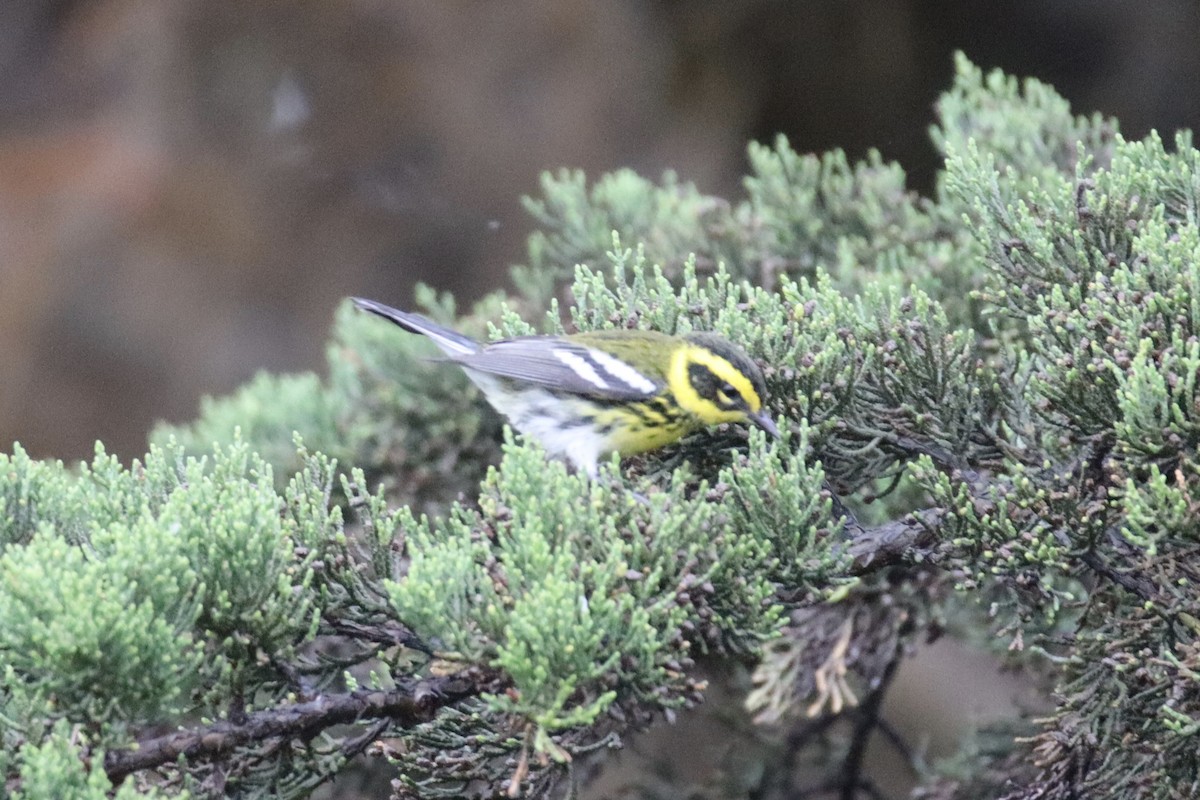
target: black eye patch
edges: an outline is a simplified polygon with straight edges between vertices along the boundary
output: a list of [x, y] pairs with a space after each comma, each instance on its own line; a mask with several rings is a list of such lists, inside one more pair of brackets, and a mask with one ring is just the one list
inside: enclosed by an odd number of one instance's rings
[[710, 400], [716, 397], [719, 388], [723, 382], [704, 364], [693, 363], [688, 366], [688, 378], [692, 386], [700, 396]]
[[719, 377], [706, 365], [694, 363], [689, 366], [689, 380], [692, 386], [700, 396], [717, 404], [722, 407], [732, 409], [745, 407], [745, 401], [741, 394], [733, 385]]

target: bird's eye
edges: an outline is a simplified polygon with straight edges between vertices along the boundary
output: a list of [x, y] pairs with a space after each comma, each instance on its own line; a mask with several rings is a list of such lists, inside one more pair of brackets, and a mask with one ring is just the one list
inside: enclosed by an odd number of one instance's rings
[[729, 407], [737, 406], [742, 400], [741, 396], [737, 389], [727, 382], [719, 386], [716, 393], [716, 398], [720, 404]]

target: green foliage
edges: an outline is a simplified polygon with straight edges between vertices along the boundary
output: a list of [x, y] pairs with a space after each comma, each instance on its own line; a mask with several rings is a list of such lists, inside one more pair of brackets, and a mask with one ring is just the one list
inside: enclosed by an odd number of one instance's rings
[[[20, 789], [11, 795], [12, 800], [44, 800], [49, 797], [59, 800], [149, 800], [167, 796], [155, 789], [141, 793], [127, 783], [115, 791], [102, 770], [87, 770], [77, 744], [78, 735], [73, 735], [61, 722], [50, 737], [40, 745], [30, 745], [21, 751]], [[185, 799], [190, 795], [184, 791], [168, 796]], [[96, 757], [102, 761], [104, 752], [96, 752]]]
[[32, 461], [18, 443], [12, 455], [0, 454], [0, 474], [4, 479], [0, 492], [0, 551], [9, 546], [26, 544], [33, 536], [41, 519], [54, 516], [48, 509], [53, 507], [63, 471], [61, 463]]
[[6, 712], [0, 725], [6, 736], [38, 739], [38, 715], [109, 727], [96, 729], [100, 741], [123, 741], [125, 726], [194, 708], [208, 694], [220, 699], [256, 665], [260, 653], [278, 656], [312, 635], [315, 618], [309, 561], [293, 552], [294, 539], [314, 539], [324, 516], [280, 513], [297, 492], [280, 497], [272, 486], [271, 469], [239, 442], [202, 460], [186, 459], [178, 446], [152, 449], [144, 463], [125, 468], [98, 447], [94, 461], [73, 475], [58, 464], [34, 465], [17, 449], [6, 490], [18, 487], [25, 497], [42, 497], [27, 522], [36, 532], [28, 542], [12, 544], [0, 557], [0, 656]]
[[[995, 76], [980, 85], [977, 70], [959, 68], [971, 133], [947, 135], [946, 195], [967, 210], [986, 276], [980, 296], [1008, 345], [1001, 352], [1013, 381], [999, 407], [1003, 411], [1000, 471], [987, 488], [938, 475], [929, 462], [920, 466], [920, 478], [946, 512], [948, 544], [967, 565], [960, 586], [985, 591], [1015, 637], [1041, 630], [1054, 642], [1071, 628], [1077, 645], [1062, 653], [1058, 708], [1038, 740], [1045, 766], [1037, 779], [1044, 797], [1063, 792], [1128, 797], [1177, 797], [1194, 793], [1195, 749], [1186, 744], [1195, 694], [1198, 595], [1189, 558], [1195, 544], [1196, 425], [1197, 325], [1197, 152], [1184, 132], [1170, 152], [1155, 133], [1139, 143], [1121, 140], [1111, 122], [1074, 118], [1046, 87], [1030, 82], [1023, 97], [1012, 80]], [[985, 122], [989, 109], [1015, 105], [1032, 109], [1014, 126]], [[1097, 765], [1080, 773], [1071, 772], [1085, 759]], [[1080, 572], [1100, 581], [1079, 583]]]
[[1097, 114], [1087, 117], [1073, 115], [1068, 102], [1046, 84], [1032, 78], [1021, 80], [997, 70], [987, 73], [970, 62], [963, 53], [955, 55], [955, 78], [952, 88], [942, 95], [937, 103], [938, 123], [930, 130], [933, 142], [950, 162], [956, 153], [963, 153], [973, 144], [995, 160], [1004, 183], [1015, 192], [1035, 191], [1039, 183], [1057, 183], [1074, 172], [1080, 163], [1080, 147], [1099, 166], [1107, 165], [1109, 150], [1117, 133], [1117, 121]]
[[484, 629], [481, 613], [495, 607], [498, 600], [496, 592], [481, 565], [487, 561], [489, 551], [485, 544], [473, 540], [472, 519], [461, 510], [435, 530], [426, 522], [406, 532], [405, 542], [410, 554], [405, 578], [402, 582], [386, 581], [385, 585], [399, 615], [416, 631], [430, 638], [434, 645], [468, 660], [483, 660], [488, 653], [488, 631]]
[[0, 562], [0, 654], [27, 684], [56, 702], [70, 718], [132, 720], [176, 711], [185, 689], [178, 676], [192, 674], [199, 665], [199, 655], [191, 646], [191, 628], [197, 605], [188, 597], [196, 578], [163, 527], [140, 525], [133, 529], [105, 530], [105, 538], [112, 549], [104, 556], [87, 559], [80, 548], [51, 533], [39, 534], [27, 547], [11, 549]]
[[[864, 162], [851, 165], [841, 150], [819, 155], [796, 153], [782, 135], [773, 147], [752, 143], [748, 151], [752, 175], [745, 180], [748, 201], [739, 211], [739, 222], [755, 235], [740, 253], [742, 274], [770, 289], [776, 273], [811, 277], [821, 270], [832, 277], [842, 289], [856, 289], [883, 281], [902, 288], [928, 279], [934, 266], [949, 261], [954, 250], [945, 230], [931, 213], [928, 203], [906, 188], [904, 171], [898, 164], [885, 162], [877, 151], [871, 151]], [[920, 270], [911, 267], [923, 262]]]
[[[628, 239], [642, 242], [656, 262], [679, 267], [679, 259], [713, 236], [709, 229], [720, 224], [727, 212], [727, 204], [717, 198], [701, 195], [693, 185], [680, 182], [672, 171], [665, 173], [659, 186], [629, 170], [623, 169], [603, 176], [589, 188], [584, 173], [578, 170], [562, 170], [555, 174], [544, 173], [541, 178], [542, 198], [524, 198], [524, 206], [540, 227], [529, 238], [529, 265], [519, 273], [524, 283], [544, 284], [546, 278], [570, 279], [572, 265], [581, 264], [598, 266], [604, 263], [613, 231], [619, 231]], [[709, 265], [716, 265], [715, 254]]]
[[722, 471], [718, 486], [727, 486], [731, 501], [732, 526], [744, 537], [762, 542], [771, 548], [771, 561], [759, 567], [767, 578], [785, 591], [806, 590], [829, 586], [848, 566], [833, 547], [842, 531], [835, 521], [831, 528], [831, 502], [820, 495], [825, 476], [820, 464], [809, 464], [808, 426], [802, 423], [795, 445], [791, 433], [784, 433], [779, 443], [770, 443], [762, 431], [751, 432], [751, 450]]
[[214, 443], [229, 444], [233, 439], [235, 429], [247, 441], [256, 443], [258, 454], [286, 474], [300, 467], [295, 461], [296, 451], [292, 444], [293, 431], [304, 431], [309, 440], [336, 443], [340, 435], [335, 423], [335, 405], [315, 374], [274, 375], [261, 373], [228, 397], [217, 398], [207, 397], [201, 399], [199, 418], [191, 425], [175, 427], [161, 426], [153, 440], [161, 445], [172, 438], [181, 443], [189, 453], [206, 453]]
[[210, 467], [205, 459], [187, 460], [180, 474], [185, 490], [171, 493], [155, 522], [178, 537], [189, 561], [196, 566], [203, 590], [199, 623], [206, 631], [231, 643], [243, 638], [270, 652], [304, 637], [314, 613], [308, 590], [308, 568], [302, 560], [297, 564], [285, 519], [280, 514], [280, 499], [274, 489], [271, 468], [257, 456], [252, 456], [243, 442], [235, 442], [228, 450], [216, 450]]
[[[509, 445], [502, 465], [485, 481], [477, 512], [458, 507], [447, 522], [422, 524], [405, 536], [412, 560], [403, 579], [387, 584], [398, 615], [416, 630], [454, 651], [456, 656], [488, 661], [512, 677], [514, 692], [489, 700], [496, 709], [522, 715], [548, 731], [589, 724], [617, 698], [614, 687], [643, 702], [671, 702], [667, 666], [687, 658], [689, 641], [743, 648], [773, 632], [778, 616], [769, 582], [782, 556], [802, 553], [816, 561], [817, 532], [807, 527], [780, 542], [780, 532], [763, 525], [736, 525], [740, 518], [722, 513], [719, 506], [702, 497], [688, 499], [682, 480], [640, 502], [604, 483], [571, 474], [533, 447]], [[745, 516], [769, 513], [753, 489], [738, 485], [734, 490], [750, 507]], [[710, 620], [712, 627], [689, 635], [684, 625], [697, 618]], [[774, 450], [763, 450], [757, 459], [778, 458]]]

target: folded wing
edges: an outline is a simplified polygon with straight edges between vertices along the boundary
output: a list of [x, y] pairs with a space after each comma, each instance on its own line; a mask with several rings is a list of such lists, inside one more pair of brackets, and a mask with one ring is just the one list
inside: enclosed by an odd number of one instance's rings
[[495, 342], [474, 353], [454, 357], [457, 362], [472, 370], [522, 382], [542, 385], [552, 391], [620, 401], [650, 397], [663, 388], [661, 383], [643, 374], [625, 362], [603, 351], [561, 339], [545, 337], [527, 337]]

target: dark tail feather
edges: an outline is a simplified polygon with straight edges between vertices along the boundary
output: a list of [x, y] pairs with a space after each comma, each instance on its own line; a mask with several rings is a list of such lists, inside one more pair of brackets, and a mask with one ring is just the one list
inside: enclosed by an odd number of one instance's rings
[[351, 298], [358, 308], [380, 316], [411, 332], [427, 336], [444, 352], [452, 358], [476, 353], [481, 347], [477, 342], [454, 331], [439, 325], [418, 314], [402, 311], [378, 302], [361, 298]]

